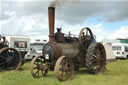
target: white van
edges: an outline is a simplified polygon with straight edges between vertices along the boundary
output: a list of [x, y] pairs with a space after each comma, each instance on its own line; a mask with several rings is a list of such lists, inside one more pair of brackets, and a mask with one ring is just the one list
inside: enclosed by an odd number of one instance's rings
[[38, 41], [35, 42], [30, 44], [30, 51], [25, 55], [25, 59], [28, 60], [30, 60], [36, 56], [42, 55], [42, 50], [45, 43], [46, 42], [36, 42]]
[[112, 45], [112, 49], [114, 53], [114, 54], [116, 57], [117, 58], [127, 58], [128, 60], [128, 44], [122, 43], [115, 43], [113, 44]]

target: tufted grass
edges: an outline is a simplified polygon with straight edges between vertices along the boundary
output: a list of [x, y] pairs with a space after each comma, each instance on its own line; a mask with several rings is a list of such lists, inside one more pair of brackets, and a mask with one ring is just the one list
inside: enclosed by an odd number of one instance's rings
[[80, 71], [76, 72], [75, 71], [72, 79], [73, 80], [64, 81], [66, 82], [61, 82], [56, 79], [55, 72], [51, 71], [50, 70], [48, 74], [47, 77], [42, 78], [38, 79], [36, 79], [32, 77], [30, 72], [29, 69], [30, 62], [28, 62], [22, 66], [23, 70], [24, 71], [20, 71], [20, 70], [16, 72], [12, 71], [6, 71], [0, 72], [0, 85], [128, 85], [128, 60], [117, 60], [116, 62], [108, 63], [107, 65], [107, 69], [103, 74], [93, 75], [88, 73], [86, 69], [81, 69]]

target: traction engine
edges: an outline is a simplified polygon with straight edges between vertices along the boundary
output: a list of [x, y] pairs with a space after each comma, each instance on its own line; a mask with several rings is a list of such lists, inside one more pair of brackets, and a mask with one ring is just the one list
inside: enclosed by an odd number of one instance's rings
[[3, 69], [8, 70], [12, 70], [12, 69], [16, 71], [17, 70], [19, 70], [17, 69], [21, 66], [22, 60], [22, 58], [20, 54], [16, 49], [12, 48], [11, 49], [8, 45], [8, 40], [7, 42], [6, 37], [0, 35], [0, 71], [5, 70]]
[[67, 35], [61, 32], [61, 28], [57, 28], [57, 32], [55, 34], [54, 31], [54, 21], [55, 9], [54, 7], [50, 7], [48, 8], [49, 20], [49, 42], [45, 45], [44, 46], [42, 51], [43, 55], [42, 56], [38, 56], [33, 59], [31, 63], [30, 70], [32, 74], [33, 77], [38, 78], [39, 78], [46, 75], [48, 73], [48, 69], [55, 70], [57, 79], [61, 81], [65, 81], [66, 80], [71, 79], [71, 78], [73, 74], [74, 70], [78, 72], [79, 68], [84, 68], [86, 67], [90, 73], [96, 74], [105, 70], [106, 60], [106, 55], [104, 47], [102, 44], [95, 41], [95, 37], [90, 29], [91, 28], [86, 27], [82, 28], [79, 33], [78, 37], [75, 36], [70, 33]]

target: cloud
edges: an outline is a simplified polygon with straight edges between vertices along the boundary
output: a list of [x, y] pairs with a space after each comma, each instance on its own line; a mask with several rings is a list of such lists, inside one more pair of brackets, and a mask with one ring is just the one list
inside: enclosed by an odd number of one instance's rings
[[[128, 6], [127, 4], [128, 0], [122, 0], [124, 1], [116, 0], [112, 1], [108, 0], [76, 0], [73, 2], [78, 1], [80, 2], [78, 3], [73, 3], [72, 0], [65, 0], [64, 3], [63, 5], [62, 3], [62, 7], [58, 6], [56, 8], [56, 18], [59, 20], [63, 20], [65, 23], [74, 24], [82, 23], [92, 17], [99, 16], [103, 16], [102, 19], [102, 21], [109, 22], [116, 22], [126, 20], [128, 20], [128, 12], [127, 10]], [[53, 0], [47, 0], [49, 1], [41, 0], [30, 0], [32, 1], [26, 0], [21, 1], [23, 0], [18, 1], [17, 0], [13, 0], [9, 1], [3, 1], [2, 4], [2, 15], [1, 19], [7, 19], [11, 17], [4, 12], [10, 11], [8, 12], [15, 11], [16, 16], [20, 16], [18, 17], [25, 16], [29, 16], [38, 14], [42, 14], [42, 16], [46, 16], [48, 11], [47, 9], [49, 5], [50, 5]], [[55, 0], [57, 1], [61, 2], [59, 0]], [[63, 4], [63, 1], [62, 2]]]
[[109, 8], [107, 13], [105, 14], [104, 19], [106, 22], [116, 22], [126, 20], [128, 20], [128, 11], [126, 11], [128, 7], [127, 2], [128, 4], [128, 0], [119, 0], [117, 1], [110, 6], [107, 8]]
[[1, 15], [0, 20], [5, 20], [9, 18], [10, 16], [9, 15], [4, 13], [0, 13], [0, 17]]
[[108, 37], [106, 38], [110, 39], [123, 38], [128, 38], [128, 26], [122, 26], [122, 27], [114, 32], [110, 33]]
[[[128, 9], [127, 0], [122, 1], [112, 0], [113, 1], [107, 0], [80, 0], [80, 2], [78, 3], [73, 3], [69, 1], [65, 1], [64, 5], [63, 3], [62, 6], [63, 7], [57, 6], [55, 11], [56, 11], [55, 17], [56, 19], [55, 26], [58, 27], [62, 26], [62, 31], [66, 33], [68, 33], [70, 30], [72, 34], [78, 35], [80, 30], [83, 26], [88, 26], [92, 29], [93, 33], [97, 36], [97, 41], [101, 41], [102, 39], [107, 37], [107, 35], [111, 34], [110, 39], [112, 35], [113, 36], [111, 32], [110, 32], [104, 28], [104, 24], [99, 21], [99, 23], [94, 25], [88, 25], [87, 22], [90, 18], [98, 16], [102, 16], [101, 22], [102, 21], [104, 21], [104, 23], [109, 22], [114, 22], [123, 21], [128, 19], [128, 14], [127, 7]], [[0, 17], [1, 33], [5, 34], [5, 35], [9, 34], [24, 35], [28, 35], [32, 37], [39, 38], [46, 38], [47, 40], [49, 31], [48, 28], [48, 7], [51, 2], [51, 0], [47, 1], [43, 0], [19, 0], [21, 1], [15, 0], [8, 0], [10, 1], [5, 0], [7, 1], [2, 1], [0, 13], [1, 14]], [[125, 36], [127, 37], [128, 32], [122, 31], [123, 30], [127, 30], [126, 27], [120, 28], [121, 30], [113, 32], [120, 37]], [[117, 33], [120, 33], [118, 32], [120, 31], [125, 34], [119, 34]], [[112, 38], [116, 38], [116, 35], [115, 37]]]
[[62, 27], [59, 25], [63, 24], [62, 28], [62, 32], [66, 33], [66, 34], [70, 33], [68, 32], [71, 31], [71, 34], [78, 36], [80, 31], [83, 27], [89, 27], [93, 33], [96, 37], [96, 40], [99, 42], [105, 38], [106, 38], [109, 33], [111, 33], [111, 32], [105, 29], [103, 23], [101, 23], [93, 25], [89, 25], [87, 24], [89, 23], [85, 22], [81, 24], [72, 25], [65, 23], [63, 23], [63, 21], [56, 20], [56, 24], [57, 22], [56, 27]]
[[32, 21], [26, 23], [24, 27], [24, 31], [28, 31], [32, 30], [32, 26], [36, 25], [36, 22], [34, 20], [30, 20]]
[[0, 20], [5, 20], [12, 17], [13, 15], [10, 16], [11, 13], [14, 12], [16, 13], [14, 14], [18, 17], [27, 16], [25, 17], [38, 14], [42, 14], [42, 16], [46, 15], [47, 13], [47, 9], [49, 2], [50, 1], [40, 0], [6, 0], [4, 1], [0, 1], [1, 3], [0, 10], [1, 8], [0, 12], [1, 16], [0, 15]]
[[106, 37], [109, 33], [109, 31], [105, 29], [103, 24], [101, 23], [98, 24], [90, 26], [91, 29], [96, 38], [96, 41], [100, 42], [101, 41], [105, 38], [106, 38]]
[[127, 9], [128, 7], [127, 2], [128, 2], [127, 0], [123, 1], [118, 1], [102, 0], [104, 1], [98, 0], [92, 0], [94, 1], [90, 0], [92, 1], [86, 0], [81, 1], [80, 3], [76, 4], [72, 4], [72, 5], [67, 2], [63, 8], [59, 10], [57, 10], [57, 18], [61, 20], [63, 20], [67, 23], [74, 24], [85, 22], [83, 21], [87, 20], [92, 17], [98, 16], [102, 16], [102, 19], [100, 20], [107, 22], [116, 22], [126, 20], [128, 20], [128, 13]]
[[46, 17], [42, 17], [41, 15], [32, 16], [34, 15], [27, 17], [28, 18], [24, 17], [20, 17], [20, 18], [16, 16], [11, 17], [9, 20], [6, 20], [2, 21], [1, 26], [1, 33], [5, 35], [26, 35], [35, 37], [40, 36], [43, 38], [45, 36], [47, 36], [48, 39], [48, 21]]
[[[47, 9], [49, 2], [47, 1], [43, 1], [39, 0], [41, 1], [26, 1], [21, 3], [20, 1], [20, 3], [16, 2], [16, 6], [17, 10], [16, 8], [17, 14], [17, 16], [27, 16], [35, 14], [42, 14], [43, 17], [43, 14], [47, 14]], [[17, 3], [18, 3], [18, 4], [17, 5]], [[19, 5], [19, 6], [18, 7], [18, 5]]]

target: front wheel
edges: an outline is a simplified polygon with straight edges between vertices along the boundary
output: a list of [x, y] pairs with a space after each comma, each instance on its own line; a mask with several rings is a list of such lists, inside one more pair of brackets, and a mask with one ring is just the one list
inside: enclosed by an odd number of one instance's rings
[[56, 74], [58, 80], [63, 81], [71, 79], [73, 72], [74, 72], [74, 68], [73, 63], [71, 59], [69, 57], [61, 56], [57, 61], [55, 66], [55, 70]]
[[30, 67], [30, 71], [33, 77], [35, 78], [39, 78], [47, 75], [49, 66], [48, 65], [44, 57], [42, 56], [36, 56], [36, 58], [35, 56], [31, 62]]
[[0, 51], [0, 70], [6, 69], [10, 70], [14, 69], [12, 70], [17, 71], [21, 65], [21, 62], [22, 58], [20, 54], [17, 50], [13, 48], [7, 48], [9, 47], [5, 48], [2, 48]]

